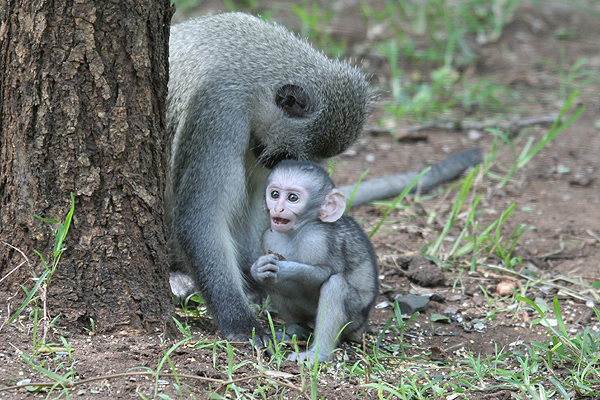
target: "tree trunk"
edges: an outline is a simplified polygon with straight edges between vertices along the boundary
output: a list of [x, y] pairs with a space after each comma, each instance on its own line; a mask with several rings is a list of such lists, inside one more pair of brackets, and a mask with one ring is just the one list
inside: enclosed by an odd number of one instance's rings
[[[169, 288], [165, 233], [163, 229], [163, 194], [165, 179], [165, 112], [168, 74], [168, 42], [171, 11], [168, 0], [137, 0], [56, 2], [23, 0], [4, 0], [0, 8], [0, 202], [0, 279], [22, 262], [23, 256], [9, 244], [22, 251], [29, 259], [36, 276], [40, 275], [40, 259], [32, 250], [38, 250], [49, 261], [55, 240], [49, 224], [37, 220], [34, 215], [62, 220], [70, 206], [70, 193], [75, 194], [75, 214], [65, 244], [67, 248], [49, 286], [48, 306], [51, 318], [61, 314], [60, 324], [76, 321], [88, 326], [91, 317], [100, 331], [131, 329], [139, 330], [160, 327], [174, 310]], [[31, 289], [32, 269], [25, 264], [3, 280], [0, 287], [15, 293], [22, 284]]]

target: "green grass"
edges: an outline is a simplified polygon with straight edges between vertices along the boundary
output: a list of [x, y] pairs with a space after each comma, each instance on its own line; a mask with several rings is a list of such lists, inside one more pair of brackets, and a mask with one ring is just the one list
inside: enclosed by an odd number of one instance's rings
[[[549, 392], [556, 392], [566, 399], [574, 398], [568, 393], [573, 393], [579, 396], [598, 395], [600, 391], [600, 332], [592, 331], [591, 327], [584, 328], [582, 332], [575, 335], [569, 334], [565, 325], [557, 297], [553, 298], [553, 306], [554, 318], [549, 318], [550, 312], [544, 311], [533, 301], [525, 297], [519, 296], [515, 300], [524, 302], [539, 314], [540, 318], [532, 321], [532, 325], [541, 324], [548, 328], [547, 340], [541, 342], [533, 341], [531, 346], [527, 346], [527, 352], [518, 357], [523, 369], [521, 389], [523, 396], [517, 398], [527, 398], [542, 399], [549, 398]], [[543, 366], [553, 371], [553, 368], [564, 368], [568, 372], [559, 377], [551, 373], [542, 386], [540, 379], [531, 377]], [[597, 307], [593, 307], [596, 317], [600, 320], [600, 312]], [[552, 387], [550, 391], [545, 387]]]
[[398, 204], [402, 201], [418, 182], [422, 176], [426, 174], [429, 170], [429, 168], [426, 168], [420, 172], [407, 186], [385, 210], [383, 210], [383, 216], [369, 234], [369, 238], [373, 237], [377, 233], [380, 228], [385, 222], [392, 210], [394, 210]]
[[566, 101], [576, 92], [580, 91], [590, 84], [599, 82], [600, 78], [595, 70], [588, 66], [590, 61], [586, 58], [581, 58], [575, 61], [572, 66], [567, 64], [564, 45], [560, 49], [559, 61], [548, 59], [542, 60], [548, 65], [551, 73], [555, 76], [559, 84], [559, 96], [562, 101]]
[[[74, 196], [71, 192], [71, 207], [62, 223], [55, 219], [51, 219], [43, 218], [37, 215], [34, 216], [44, 222], [57, 224], [57, 229], [54, 231], [55, 239], [51, 265], [47, 264], [42, 254], [35, 250], [34, 251], [40, 258], [45, 271], [38, 277], [35, 277], [35, 285], [29, 290], [23, 286], [22, 287], [26, 294], [26, 299], [8, 321], [10, 324], [18, 318], [26, 307], [31, 306], [34, 323], [32, 330], [33, 334], [34, 348], [37, 349], [44, 346], [49, 328], [55, 322], [58, 317], [50, 321], [46, 309], [47, 292], [51, 279], [59, 264], [62, 254], [66, 250], [65, 241], [73, 216], [74, 210]], [[37, 332], [41, 322], [43, 330], [42, 336], [38, 341]]]
[[[196, 398], [193, 389], [194, 382], [208, 384], [206, 398], [223, 399], [264, 398], [278, 392], [281, 396], [314, 399], [322, 398], [319, 393], [323, 379], [330, 381], [334, 375], [361, 381], [360, 390], [378, 398], [429, 399], [464, 393], [506, 388], [518, 389], [514, 398], [550, 398], [551, 393], [560, 393], [563, 398], [574, 398], [568, 394], [588, 395], [600, 392], [600, 334], [589, 327], [574, 335], [569, 335], [556, 298], [552, 310], [543, 311], [538, 304], [524, 297], [517, 296], [508, 302], [538, 312], [540, 317], [531, 321], [531, 326], [547, 326], [548, 333], [542, 340], [520, 345], [511, 350], [497, 347], [493, 354], [485, 356], [468, 351], [459, 352], [444, 362], [433, 362], [421, 356], [417, 348], [413, 347], [410, 355], [404, 351], [410, 349], [402, 335], [413, 319], [403, 320], [396, 303], [396, 314], [384, 328], [398, 333], [397, 342], [382, 344], [383, 333], [377, 338], [368, 341], [366, 347], [343, 348], [337, 362], [327, 364], [303, 365], [300, 374], [293, 385], [288, 379], [296, 377], [281, 370], [281, 358], [285, 356], [281, 347], [275, 347], [269, 362], [258, 355], [249, 358], [246, 351], [242, 351], [225, 340], [192, 334], [173, 344], [164, 343], [164, 354], [157, 359], [155, 367], [140, 367], [109, 375], [89, 377], [83, 380], [77, 378], [77, 353], [73, 352], [67, 340], [63, 339], [64, 354], [50, 353], [50, 358], [39, 355], [22, 355], [31, 369], [42, 376], [42, 380], [18, 382], [11, 390], [24, 390], [47, 393], [48, 398], [67, 398], [85, 384], [98, 383], [100, 387], [111, 380], [135, 377], [149, 377], [153, 382], [153, 393], [138, 393], [141, 399], [173, 399], [158, 391], [159, 385], [171, 384], [183, 398]], [[181, 346], [192, 346], [199, 351], [212, 352], [213, 367], [225, 376], [221, 379], [210, 378], [179, 372], [172, 356]], [[511, 312], [489, 302], [490, 312], [503, 313]], [[553, 367], [550, 374], [544, 373], [549, 367]], [[595, 314], [600, 316], [596, 307]]]
[[[490, 153], [486, 162], [486, 172], [492, 178], [498, 179], [500, 181], [496, 188], [504, 186], [513, 176], [516, 172], [524, 168], [536, 154], [576, 120], [585, 110], [585, 106], [581, 106], [570, 116], [563, 123], [563, 120], [579, 95], [579, 92], [573, 92], [560, 111], [556, 119], [550, 128], [534, 146], [535, 137], [530, 136], [519, 154], [508, 134], [495, 129], [488, 129], [495, 137], [491, 147]], [[489, 167], [499, 152], [505, 145], [510, 149], [514, 162], [507, 173], [503, 176], [499, 176], [491, 173]], [[498, 138], [502, 140], [498, 146]]]
[[[385, 26], [388, 33], [383, 42], [377, 45], [378, 52], [387, 59], [390, 70], [391, 101], [384, 106], [388, 119], [399, 121], [422, 122], [433, 120], [452, 120], [477, 111], [501, 111], [509, 107], [510, 90], [501, 84], [485, 79], [475, 81], [459, 71], [468, 69], [479, 61], [471, 43], [488, 43], [497, 41], [522, 0], [467, 0], [463, 1], [426, 0], [415, 2], [386, 1], [383, 9], [374, 7], [367, 1], [362, 2], [363, 20], [369, 25]], [[397, 62], [401, 59], [410, 61], [410, 71], [402, 70]]]
[[443, 0], [425, 0], [417, 2], [408, 2], [386, 1], [383, 9], [376, 8], [367, 1], [362, 2], [363, 18], [370, 23], [386, 26], [394, 35], [399, 45], [400, 54], [415, 62], [433, 62], [446, 66], [458, 66], [472, 63], [477, 58], [468, 43], [474, 38], [481, 43], [488, 43], [498, 40], [507, 22], [511, 20], [515, 10], [523, 0], [467, 0], [458, 2]]
[[508, 107], [509, 89], [488, 79], [482, 79], [478, 81], [461, 76], [458, 70], [448, 64], [432, 69], [426, 77], [417, 69], [412, 72], [401, 70], [398, 65], [400, 54], [397, 41], [392, 39], [380, 45], [378, 49], [388, 62], [390, 67], [390, 88], [391, 100], [382, 107], [387, 113], [386, 119], [391, 119], [397, 121], [420, 122], [447, 120], [453, 121], [463, 115], [468, 115], [476, 112], [502, 111]]
[[300, 24], [300, 36], [311, 38], [314, 42], [316, 46], [329, 56], [336, 59], [344, 59], [346, 44], [344, 40], [339, 41], [335, 40], [327, 30], [330, 21], [335, 15], [333, 10], [324, 6], [330, 4], [327, 2], [322, 3], [314, 2], [310, 3], [304, 0], [301, 5], [291, 4], [290, 9]]
[[[442, 263], [449, 261], [454, 263], [458, 263], [468, 257], [468, 264], [473, 271], [492, 257], [498, 258], [505, 267], [512, 269], [522, 264], [522, 260], [514, 255], [514, 250], [522, 236], [536, 227], [519, 224], [512, 230], [506, 226], [510, 217], [516, 210], [516, 204], [511, 204], [502, 212], [498, 218], [486, 226], [481, 226], [478, 217], [486, 213], [477, 209], [482, 198], [482, 194], [476, 194], [475, 179], [479, 173], [479, 168], [474, 168], [464, 180], [454, 202], [453, 206], [446, 219], [446, 224], [436, 240], [425, 246], [422, 251], [424, 256], [437, 262]], [[508, 183], [518, 171], [522, 170], [536, 154], [579, 117], [586, 107], [581, 106], [568, 118], [562, 122], [578, 95], [575, 91], [562, 108], [556, 120], [544, 135], [534, 144], [534, 136], [530, 137], [519, 154], [517, 152], [507, 133], [503, 133], [497, 130], [490, 130], [496, 135], [482, 168], [481, 173], [499, 181], [496, 190]], [[504, 146], [498, 146], [498, 137], [509, 148], [513, 156], [513, 163], [506, 174], [501, 176], [490, 172], [492, 164]], [[449, 236], [451, 231], [459, 229], [457, 236], [452, 239], [453, 244], [448, 250], [442, 250], [443, 245]], [[462, 227], [456, 226], [461, 216], [465, 216]]]

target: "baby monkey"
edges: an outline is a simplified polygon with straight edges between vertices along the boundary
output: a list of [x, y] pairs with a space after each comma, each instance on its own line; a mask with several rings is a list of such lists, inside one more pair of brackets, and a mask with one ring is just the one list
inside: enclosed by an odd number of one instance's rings
[[288, 360], [327, 361], [339, 338], [360, 341], [368, 323], [369, 312], [378, 294], [378, 269], [372, 244], [357, 223], [350, 217], [344, 214], [346, 207], [346, 197], [337, 189], [325, 170], [314, 162], [287, 160], [281, 162], [274, 167], [266, 180], [266, 209], [270, 216], [270, 228], [265, 231], [262, 237], [262, 249], [264, 253], [251, 267], [252, 277], [265, 288], [280, 315], [289, 325], [286, 334], [306, 337], [306, 332], [300, 325], [314, 326], [313, 340], [306, 352], [289, 355]]

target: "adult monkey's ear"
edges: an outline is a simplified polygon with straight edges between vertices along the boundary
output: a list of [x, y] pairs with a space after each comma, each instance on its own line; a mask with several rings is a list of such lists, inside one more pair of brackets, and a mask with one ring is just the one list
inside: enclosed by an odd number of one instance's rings
[[275, 101], [278, 107], [283, 110], [287, 117], [292, 118], [305, 118], [309, 111], [309, 104], [310, 98], [307, 92], [302, 87], [295, 85], [285, 85], [277, 90]]
[[341, 218], [344, 213], [346, 209], [347, 200], [344, 194], [336, 188], [334, 188], [326, 195], [324, 200], [320, 208], [319, 213], [319, 217], [321, 221], [329, 223], [334, 222]]

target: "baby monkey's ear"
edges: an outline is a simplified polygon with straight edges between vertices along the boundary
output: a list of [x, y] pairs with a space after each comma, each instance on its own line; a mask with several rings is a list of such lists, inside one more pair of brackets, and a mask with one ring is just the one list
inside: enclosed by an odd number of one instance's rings
[[336, 188], [334, 188], [326, 195], [320, 208], [319, 215], [320, 221], [329, 223], [334, 222], [341, 218], [344, 213], [346, 208], [347, 200], [344, 194]]

